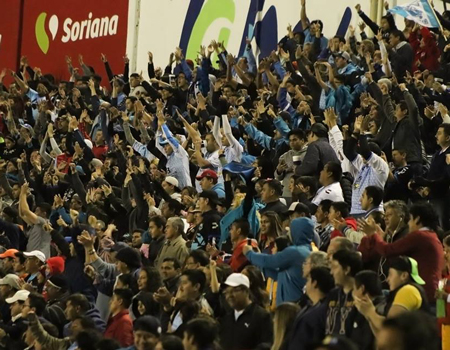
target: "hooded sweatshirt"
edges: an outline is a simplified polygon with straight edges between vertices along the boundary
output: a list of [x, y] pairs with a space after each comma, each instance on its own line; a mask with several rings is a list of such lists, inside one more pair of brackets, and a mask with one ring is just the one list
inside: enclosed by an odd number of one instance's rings
[[314, 224], [312, 220], [308, 218], [297, 218], [292, 221], [290, 227], [290, 234], [293, 245], [273, 255], [257, 253], [251, 251], [246, 254], [247, 259], [253, 264], [263, 269], [264, 275], [278, 281], [276, 302], [277, 306], [284, 302], [295, 302], [299, 300], [303, 294], [303, 288], [306, 282], [303, 277], [302, 268], [304, 262], [311, 252], [311, 245], [314, 235]]

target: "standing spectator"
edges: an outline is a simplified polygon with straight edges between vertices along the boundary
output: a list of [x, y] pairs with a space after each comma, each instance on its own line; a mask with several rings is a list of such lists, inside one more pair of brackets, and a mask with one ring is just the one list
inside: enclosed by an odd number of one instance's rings
[[316, 123], [312, 126], [308, 136], [308, 148], [303, 161], [296, 169], [295, 174], [302, 176], [317, 176], [328, 162], [339, 162], [335, 152], [328, 142], [328, 131], [326, 126], [320, 123]]

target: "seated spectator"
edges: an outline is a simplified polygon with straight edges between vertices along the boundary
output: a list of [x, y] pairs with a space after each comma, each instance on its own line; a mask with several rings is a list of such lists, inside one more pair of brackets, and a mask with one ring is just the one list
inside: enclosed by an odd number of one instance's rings
[[110, 316], [104, 333], [105, 337], [115, 339], [124, 347], [131, 346], [133, 343], [133, 325], [128, 310], [131, 304], [133, 295], [130, 290], [124, 289], [115, 289], [110, 304]]
[[421, 310], [429, 313], [428, 302], [424, 291], [421, 286], [425, 284], [425, 282], [418, 273], [418, 268], [417, 263], [414, 259], [403, 256], [398, 257], [391, 260], [389, 272], [389, 282], [390, 292], [383, 310], [381, 310], [380, 314], [376, 312], [373, 300], [366, 296], [360, 297], [356, 299], [356, 306], [361, 313], [369, 320], [373, 332], [377, 337], [385, 318], [392, 318], [408, 311]]
[[369, 225], [363, 223], [365, 233], [370, 235], [370, 245], [373, 250], [379, 254], [388, 258], [403, 255], [407, 255], [417, 261], [419, 268], [419, 273], [423, 276], [426, 283], [424, 287], [427, 297], [430, 302], [434, 302], [435, 299], [434, 292], [436, 290], [442, 269], [443, 260], [443, 248], [435, 232], [437, 225], [437, 217], [431, 205], [426, 203], [419, 203], [414, 205], [410, 208], [408, 226], [409, 224], [409, 233], [404, 237], [392, 243], [385, 242], [377, 232], [377, 226], [373, 224]]
[[254, 348], [261, 344], [271, 342], [273, 334], [272, 321], [269, 313], [265, 310], [251, 301], [250, 296], [250, 283], [248, 278], [242, 274], [234, 273], [229, 276], [225, 282], [227, 287], [225, 296], [226, 300], [232, 311], [227, 313], [220, 321], [220, 343], [223, 349], [245, 349]]
[[362, 269], [362, 263], [360, 255], [356, 251], [342, 250], [338, 250], [332, 257], [330, 264], [332, 276], [337, 287], [329, 295], [325, 304], [327, 309], [323, 312], [326, 314], [325, 331], [325, 335], [345, 334], [347, 337], [351, 338], [354, 331], [353, 327], [357, 312], [353, 311], [354, 301], [352, 293], [354, 288], [354, 282], [356, 274]]
[[260, 210], [261, 215], [269, 211], [273, 211], [279, 213], [286, 213], [287, 209], [286, 205], [279, 200], [282, 195], [282, 187], [281, 183], [277, 180], [266, 180], [263, 185], [261, 193], [261, 200], [266, 206]]

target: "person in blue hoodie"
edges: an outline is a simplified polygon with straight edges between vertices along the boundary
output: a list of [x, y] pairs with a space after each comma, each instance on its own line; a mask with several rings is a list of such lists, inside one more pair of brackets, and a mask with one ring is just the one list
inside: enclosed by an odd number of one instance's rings
[[252, 264], [263, 269], [264, 274], [278, 282], [277, 290], [276, 305], [286, 302], [296, 302], [301, 298], [306, 281], [303, 277], [302, 268], [304, 262], [311, 252], [311, 245], [314, 235], [314, 224], [312, 220], [308, 218], [303, 217], [292, 220], [290, 227], [290, 233], [292, 245], [283, 250], [272, 255], [259, 253], [253, 251], [251, 246], [248, 245], [244, 247], [243, 252]]

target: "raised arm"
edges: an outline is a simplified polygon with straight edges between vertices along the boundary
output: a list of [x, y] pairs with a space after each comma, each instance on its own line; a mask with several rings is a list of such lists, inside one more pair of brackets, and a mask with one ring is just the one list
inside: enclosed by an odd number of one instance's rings
[[309, 23], [306, 12], [306, 0], [301, 0], [301, 8], [300, 17], [303, 31], [307, 30], [306, 29], [309, 25]]
[[222, 136], [220, 130], [220, 116], [219, 118], [216, 114], [214, 121], [214, 124], [212, 129], [212, 133], [216, 141], [220, 148], [222, 148]]
[[31, 225], [37, 224], [39, 220], [38, 221], [38, 216], [30, 210], [27, 200], [28, 191], [29, 187], [28, 183], [26, 183], [22, 185], [19, 198], [19, 208], [20, 217], [27, 223]]

